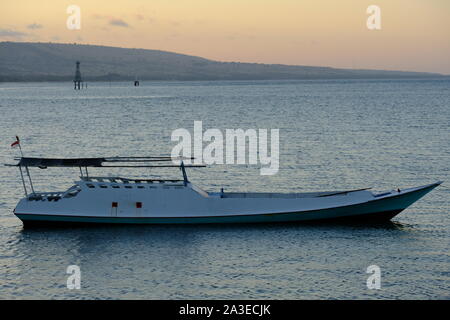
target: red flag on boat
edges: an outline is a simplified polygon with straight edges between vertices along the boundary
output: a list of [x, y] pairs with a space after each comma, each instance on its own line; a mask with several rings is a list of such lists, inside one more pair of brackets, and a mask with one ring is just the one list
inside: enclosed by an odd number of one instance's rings
[[20, 140], [18, 136], [16, 136], [16, 141], [11, 144], [11, 147], [15, 147], [20, 145]]

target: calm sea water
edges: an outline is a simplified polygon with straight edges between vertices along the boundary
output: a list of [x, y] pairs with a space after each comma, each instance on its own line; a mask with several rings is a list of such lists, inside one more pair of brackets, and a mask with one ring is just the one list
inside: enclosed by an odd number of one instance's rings
[[[143, 82], [136, 88], [130, 83], [90, 83], [87, 90], [74, 91], [71, 83], [0, 84], [0, 111], [1, 163], [11, 163], [18, 151], [9, 147], [16, 134], [20, 135], [25, 155], [73, 157], [79, 156], [148, 155], [169, 154], [175, 143], [170, 141], [171, 132], [179, 127], [193, 130], [194, 120], [202, 120], [204, 129], [280, 128], [280, 171], [275, 176], [260, 176], [258, 166], [219, 165], [206, 169], [189, 170], [191, 180], [209, 191], [227, 190], [291, 192], [371, 187], [380, 190], [419, 185], [441, 180], [448, 181], [395, 218], [393, 223], [375, 226], [315, 225], [166, 226], [134, 226], [25, 230], [12, 212], [22, 193], [18, 172], [15, 168], [1, 167], [0, 175], [0, 299], [65, 298], [152, 299], [203, 298], [346, 299], [399, 298], [450, 299], [450, 190], [450, 81], [379, 81]], [[64, 190], [78, 177], [77, 169], [36, 169], [31, 172], [38, 191]], [[82, 273], [81, 290], [68, 290], [66, 268], [73, 264], [79, 265]], [[366, 268], [375, 264], [381, 268], [381, 290], [368, 290]], [[135, 172], [121, 171], [121, 175], [134, 176]], [[145, 169], [143, 176], [159, 174]], [[101, 175], [106, 173], [92, 170], [91, 174]]]

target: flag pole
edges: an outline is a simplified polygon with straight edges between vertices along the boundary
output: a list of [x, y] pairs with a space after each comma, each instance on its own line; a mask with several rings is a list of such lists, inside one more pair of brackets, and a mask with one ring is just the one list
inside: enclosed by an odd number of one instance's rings
[[24, 157], [20, 142], [20, 140], [18, 136], [16, 136], [16, 138], [19, 143], [18, 144], [20, 152], [22, 157]]
[[20, 147], [20, 142], [19, 145], [19, 149], [22, 157], [24, 157], [21, 146]]
[[[20, 164], [18, 165], [20, 173], [23, 186], [26, 198], [27, 196], [28, 198], [28, 194], [27, 190], [23, 173], [22, 169], [20, 165]], [[14, 144], [17, 144], [19, 147], [20, 152], [23, 159], [23, 152], [21, 148], [20, 141], [19, 137], [16, 134], [16, 142], [11, 145], [12, 146], [14, 146]], [[29, 175], [28, 168], [27, 169], [26, 167], [28, 176], [30, 179], [30, 183], [31, 181], [31, 179]], [[31, 186], [33, 189], [32, 185]], [[33, 192], [34, 194], [34, 191]]]
[[[31, 176], [29, 172], [28, 166], [25, 166], [25, 170], [28, 177], [32, 193], [32, 194], [36, 194], [35, 193], [32, 181]], [[16, 140], [19, 147], [19, 148], [22, 158], [24, 157], [19, 137], [16, 134]], [[19, 168], [22, 175], [22, 171], [19, 163]], [[22, 178], [23, 180], [23, 175]]]

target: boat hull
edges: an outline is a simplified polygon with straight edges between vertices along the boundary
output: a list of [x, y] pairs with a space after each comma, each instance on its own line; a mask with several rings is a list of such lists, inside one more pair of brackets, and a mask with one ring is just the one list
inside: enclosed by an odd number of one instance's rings
[[415, 188], [410, 191], [391, 196], [350, 205], [312, 210], [305, 210], [286, 212], [277, 212], [258, 214], [238, 214], [199, 216], [173, 216], [137, 217], [97, 216], [78, 214], [64, 215], [56, 213], [47, 214], [45, 213], [25, 213], [15, 212], [15, 215], [23, 222], [25, 226], [50, 225], [60, 224], [64, 225], [83, 224], [223, 224], [246, 223], [265, 223], [288, 222], [318, 222], [335, 221], [373, 222], [388, 221], [440, 184], [441, 183], [437, 183], [421, 187]]

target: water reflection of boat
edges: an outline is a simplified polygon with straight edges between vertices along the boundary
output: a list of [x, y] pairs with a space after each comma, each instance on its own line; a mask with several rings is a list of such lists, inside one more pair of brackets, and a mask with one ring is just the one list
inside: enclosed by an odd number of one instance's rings
[[[190, 224], [213, 223], [250, 223], [341, 220], [356, 221], [385, 221], [389, 220], [440, 184], [440, 182], [422, 186], [378, 193], [374, 193], [367, 189], [320, 192], [294, 193], [253, 193], [219, 192], [206, 192], [189, 181], [186, 172], [186, 167], [199, 167], [195, 165], [186, 165], [164, 164], [165, 161], [172, 161], [171, 157], [130, 157], [59, 159], [21, 157], [15, 166], [19, 167], [26, 196], [20, 200], [14, 211], [15, 215], [27, 225], [59, 223], [66, 224], [83, 223], [132, 224]], [[37, 167], [44, 169], [50, 167], [79, 167], [81, 173], [80, 180], [67, 190], [60, 192], [35, 192], [29, 172], [29, 167]], [[135, 179], [120, 177], [93, 177], [88, 174], [88, 167], [103, 168], [156, 168], [179, 167], [184, 175], [180, 180], [166, 179]]]

